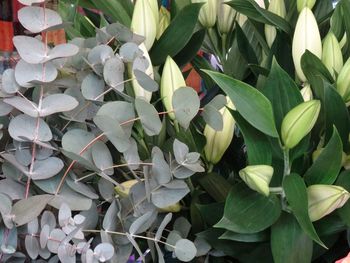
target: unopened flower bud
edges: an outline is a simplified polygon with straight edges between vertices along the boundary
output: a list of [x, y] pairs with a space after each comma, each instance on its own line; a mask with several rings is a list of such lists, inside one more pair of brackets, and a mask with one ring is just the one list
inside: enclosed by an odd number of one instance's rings
[[133, 186], [139, 182], [138, 180], [134, 179], [132, 180], [130, 180], [126, 181], [115, 187], [115, 190], [118, 195], [122, 197], [127, 197], [129, 194], [130, 190]]
[[128, 67], [129, 75], [131, 76], [133, 89], [134, 91], [135, 98], [138, 97], [143, 97], [146, 101], [150, 102], [151, 101], [152, 93], [144, 89], [138, 82], [134, 73], [134, 69], [140, 70], [146, 73], [150, 78], [154, 79], [154, 72], [152, 63], [148, 52], [144, 44], [143, 42], [139, 47], [140, 49], [143, 53], [143, 57], [147, 60], [148, 64], [147, 69], [144, 63], [140, 60], [142, 59], [137, 58], [134, 62], [132, 66], [130, 64]]
[[[186, 85], [184, 78], [180, 69], [175, 62], [170, 56], [168, 56], [165, 63], [161, 79], [161, 86], [160, 91], [161, 97], [163, 100], [163, 105], [165, 106], [166, 110], [170, 112], [173, 111], [172, 101], [173, 95], [175, 91], [176, 90], [182, 87], [185, 87]], [[172, 119], [176, 118], [174, 113], [169, 113], [170, 118]]]
[[204, 3], [200, 11], [199, 16], [199, 21], [202, 25], [202, 26], [206, 28], [210, 28], [214, 26], [216, 22], [217, 10], [218, 5], [217, 0], [192, 0], [192, 3]]
[[247, 184], [247, 186], [253, 190], [258, 192], [266, 196], [268, 196], [270, 192], [269, 189], [269, 185], [273, 175], [274, 170], [273, 167], [266, 165], [251, 165], [239, 171], [239, 175], [243, 181]]
[[347, 36], [346, 32], [345, 32], [339, 44], [340, 44], [341, 49], [344, 47], [347, 42]]
[[308, 50], [320, 59], [322, 55], [322, 44], [318, 26], [314, 15], [308, 7], [304, 7], [299, 15], [294, 34], [292, 46], [292, 54], [296, 72], [300, 80], [305, 82], [306, 78], [302, 70], [301, 65], [301, 58], [307, 49]]
[[311, 87], [309, 83], [308, 83], [300, 90], [301, 96], [302, 94], [303, 99], [305, 102], [309, 101], [313, 99], [313, 95]]
[[[204, 130], [204, 135], [206, 138], [206, 143], [204, 151], [206, 158], [210, 163], [215, 164], [219, 162], [227, 149], [231, 143], [234, 133], [235, 121], [232, 116], [229, 110], [225, 106], [220, 110], [223, 120], [223, 128], [220, 132], [215, 130], [207, 124]], [[227, 107], [232, 109], [235, 107], [227, 96], [227, 102], [228, 100]]]
[[325, 38], [324, 40], [322, 54], [322, 61], [334, 78], [338, 73], [339, 73], [343, 66], [343, 57], [340, 45], [335, 35], [331, 32], [329, 32]]
[[230, 1], [228, 0], [219, 0], [218, 13], [217, 15], [218, 29], [221, 34], [227, 34], [231, 31], [234, 24], [235, 17], [236, 15], [236, 11], [230, 6], [224, 3], [226, 3]]
[[340, 71], [340, 72], [337, 79], [336, 86], [338, 92], [342, 97], [345, 102], [346, 102], [350, 101], [350, 58], [349, 58], [343, 67]]
[[301, 12], [304, 7], [309, 7], [307, 8], [312, 9], [315, 4], [316, 0], [297, 0], [297, 6], [298, 12]]
[[350, 196], [348, 192], [343, 187], [332, 185], [312, 185], [307, 188], [309, 216], [312, 222], [320, 219], [325, 216], [331, 213], [336, 209], [340, 208], [346, 203]]
[[[144, 42], [147, 50], [150, 50], [156, 38], [157, 26], [158, 21], [155, 16], [149, 0], [138, 0], [135, 5], [132, 18], [131, 27], [132, 31], [137, 34], [141, 35], [145, 37], [145, 41]], [[158, 15], [158, 9], [157, 12]]]
[[284, 118], [282, 122], [281, 131], [281, 135], [284, 146], [290, 149], [296, 146], [311, 130], [315, 124], [317, 120], [320, 111], [321, 105], [320, 101], [316, 100], [312, 100], [307, 102], [304, 102], [295, 107], [290, 111], [287, 114]]
[[158, 23], [159, 19], [159, 13], [158, 0], [148, 0], [150, 6], [152, 10], [154, 18], [155, 18], [156, 23]]
[[157, 40], [159, 39], [170, 24], [171, 16], [170, 18], [170, 13], [166, 8], [162, 6], [159, 11], [159, 22], [157, 30], [157, 37], [156, 35]]
[[[269, 5], [268, 10], [269, 11], [283, 18], [285, 18], [286, 14], [286, 10], [284, 0], [271, 0]], [[265, 35], [268, 46], [271, 47], [276, 37], [277, 33], [276, 28], [273, 26], [265, 24]]]

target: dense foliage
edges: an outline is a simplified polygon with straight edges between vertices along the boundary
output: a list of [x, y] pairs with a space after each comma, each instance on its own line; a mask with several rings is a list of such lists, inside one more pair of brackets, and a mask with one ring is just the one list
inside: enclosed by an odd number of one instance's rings
[[[2, 125], [0, 199], [0, 262], [25, 262], [28, 258], [41, 262], [127, 262], [131, 255], [145, 262], [168, 262], [172, 260], [202, 262], [269, 262], [329, 262], [347, 254], [350, 216], [349, 142], [350, 120], [347, 106], [350, 100], [350, 16], [350, 1], [342, 0], [334, 7], [331, 0], [273, 0], [269, 1], [237, 0], [172, 1], [170, 12], [155, 0], [124, 1], [60, 0], [58, 11], [48, 9], [44, 0], [19, 0], [27, 6], [19, 11], [18, 18], [27, 31], [35, 36], [15, 36], [13, 42], [21, 58], [16, 67], [3, 73], [0, 89], [0, 120]], [[200, 95], [184, 81], [190, 73], [180, 69], [190, 63], [202, 78], [204, 88]], [[64, 28], [69, 39], [68, 43], [52, 46], [45, 32]], [[201, 49], [206, 55], [197, 54]]]

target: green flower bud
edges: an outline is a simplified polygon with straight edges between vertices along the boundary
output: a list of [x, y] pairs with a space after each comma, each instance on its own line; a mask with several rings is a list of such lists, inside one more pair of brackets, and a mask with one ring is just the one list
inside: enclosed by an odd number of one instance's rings
[[316, 0], [297, 0], [297, 6], [298, 12], [301, 12], [304, 7], [309, 7], [307, 8], [312, 9], [315, 4]]
[[347, 36], [346, 32], [345, 32], [339, 44], [340, 44], [341, 49], [344, 47], [347, 42]]
[[158, 19], [157, 21], [154, 15], [154, 12], [150, 4], [149, 0], [138, 0], [135, 5], [132, 18], [131, 27], [132, 31], [137, 34], [141, 35], [145, 37], [145, 41], [144, 42], [147, 49], [149, 51], [155, 41], [157, 29], [157, 25]]
[[300, 80], [305, 82], [306, 78], [302, 70], [301, 65], [301, 58], [307, 49], [319, 58], [321, 58], [322, 54], [322, 44], [318, 26], [314, 15], [311, 10], [306, 6], [299, 15], [294, 34], [292, 46], [292, 54], [296, 72]]
[[143, 42], [139, 47], [140, 49], [143, 53], [144, 58], [148, 61], [148, 66], [149, 67], [145, 68], [144, 63], [137, 63], [137, 61], [135, 61], [132, 67], [130, 63], [128, 66], [129, 76], [131, 76], [134, 93], [135, 97], [143, 97], [146, 101], [150, 102], [151, 100], [152, 94], [153, 93], [146, 90], [139, 84], [133, 71], [136, 69], [138, 69], [144, 72], [153, 79], [154, 79], [154, 72], [152, 63], [148, 52]]
[[340, 71], [340, 72], [337, 79], [336, 86], [338, 92], [342, 97], [345, 102], [346, 102], [350, 101], [350, 58], [349, 58], [343, 67]]
[[228, 0], [219, 0], [218, 14], [217, 15], [218, 29], [221, 34], [227, 34], [231, 31], [233, 27], [236, 14], [236, 12], [233, 8], [226, 4], [225, 3], [230, 1]]
[[[284, 0], [271, 0], [269, 5], [268, 10], [269, 11], [283, 18], [285, 18], [286, 14], [286, 10]], [[265, 24], [265, 35], [267, 42], [268, 46], [271, 47], [276, 37], [277, 32], [275, 27], [270, 25]]]
[[157, 37], [156, 35], [157, 40], [158, 40], [170, 24], [171, 16], [170, 18], [170, 13], [166, 8], [162, 6], [159, 11], [159, 23], [157, 31]]
[[[163, 100], [163, 104], [168, 112], [173, 111], [172, 101], [173, 93], [178, 89], [186, 86], [186, 84], [181, 71], [180, 69], [175, 62], [170, 56], [168, 56], [165, 63], [161, 79], [161, 86], [160, 91], [161, 97]], [[175, 114], [173, 113], [169, 113], [169, 115], [171, 119], [175, 119]]]
[[312, 90], [310, 84], [307, 83], [300, 91], [303, 98], [305, 102], [309, 101], [313, 99], [313, 95]]
[[251, 165], [239, 171], [239, 175], [243, 181], [247, 184], [247, 186], [253, 190], [258, 192], [266, 196], [268, 196], [270, 192], [269, 187], [270, 182], [272, 178], [274, 170], [273, 167], [266, 165]]
[[331, 213], [336, 209], [342, 207], [346, 203], [350, 196], [348, 192], [343, 187], [332, 185], [312, 185], [307, 188], [309, 216], [312, 222], [320, 219], [325, 216]]
[[343, 58], [341, 48], [339, 43], [335, 35], [331, 32], [329, 32], [325, 38], [324, 41], [323, 46], [322, 57], [322, 61], [332, 75], [334, 77], [335, 77], [335, 73], [339, 73], [343, 66]]
[[132, 180], [130, 180], [126, 181], [115, 187], [115, 190], [118, 195], [122, 197], [127, 197], [129, 194], [130, 190], [133, 186], [139, 182], [138, 180], [134, 179]]
[[296, 146], [311, 130], [315, 124], [317, 120], [320, 111], [321, 105], [320, 101], [316, 100], [312, 100], [310, 101], [301, 103], [297, 106], [287, 113], [282, 122], [281, 130], [281, 134], [282, 140], [285, 146], [290, 149]]
[[210, 28], [214, 26], [216, 22], [217, 10], [218, 5], [217, 0], [192, 0], [192, 3], [204, 3], [204, 4], [201, 9], [199, 15], [199, 21], [202, 25], [202, 26], [206, 28]]
[[[229, 110], [225, 106], [220, 110], [223, 120], [223, 128], [221, 131], [217, 131], [212, 128], [207, 124], [204, 130], [204, 135], [206, 138], [206, 144], [204, 148], [204, 151], [206, 158], [210, 163], [215, 164], [219, 162], [227, 149], [231, 143], [233, 136], [234, 132], [235, 122]], [[234, 109], [234, 106], [231, 101], [227, 96], [227, 107]]]

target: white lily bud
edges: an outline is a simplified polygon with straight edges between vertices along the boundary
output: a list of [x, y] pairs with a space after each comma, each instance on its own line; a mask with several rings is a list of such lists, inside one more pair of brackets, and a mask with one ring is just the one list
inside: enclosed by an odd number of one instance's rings
[[202, 26], [206, 28], [210, 28], [214, 26], [216, 22], [217, 10], [218, 5], [217, 0], [192, 0], [192, 3], [204, 3], [200, 11], [199, 16], [199, 21], [202, 25]]
[[[205, 146], [204, 151], [206, 158], [210, 163], [215, 164], [219, 162], [227, 149], [231, 143], [234, 133], [235, 121], [230, 112], [225, 106], [220, 110], [223, 120], [223, 128], [220, 132], [215, 130], [207, 124], [204, 130], [204, 135], [207, 141]], [[234, 106], [231, 100], [226, 96], [227, 102], [227, 107], [234, 109]]]
[[158, 19], [157, 21], [154, 15], [154, 12], [150, 4], [149, 0], [138, 0], [135, 5], [132, 18], [131, 26], [131, 30], [135, 33], [141, 35], [145, 37], [145, 41], [144, 42], [147, 50], [150, 50], [154, 42], [156, 37]]
[[[160, 91], [161, 97], [163, 100], [163, 104], [168, 112], [173, 111], [172, 101], [173, 95], [175, 91], [176, 90], [182, 87], [186, 87], [186, 84], [181, 71], [180, 69], [175, 62], [170, 56], [168, 56], [165, 63], [161, 79], [161, 86]], [[169, 115], [171, 119], [175, 119], [175, 114], [173, 113], [169, 113]]]
[[346, 102], [350, 101], [350, 58], [349, 58], [343, 67], [340, 71], [340, 72], [337, 79], [336, 86], [338, 92], [342, 97], [345, 102]]
[[335, 35], [331, 32], [329, 32], [324, 40], [323, 46], [322, 57], [322, 61], [334, 78], [336, 75], [336, 73], [339, 73], [343, 66], [343, 57], [340, 45]]
[[313, 99], [313, 93], [311, 87], [309, 83], [307, 83], [300, 91], [304, 101], [305, 102], [309, 101]]
[[302, 70], [301, 65], [301, 58], [307, 49], [308, 50], [319, 58], [321, 58], [322, 54], [322, 44], [318, 26], [314, 15], [308, 7], [304, 7], [304, 8], [299, 15], [294, 34], [292, 48], [292, 54], [296, 72], [300, 80], [305, 82], [306, 78]]
[[243, 181], [247, 184], [247, 186], [253, 190], [258, 192], [266, 196], [269, 196], [270, 192], [269, 187], [270, 182], [272, 178], [274, 170], [273, 167], [266, 165], [251, 165], [239, 171], [239, 175]]
[[217, 15], [218, 29], [221, 34], [227, 34], [231, 31], [234, 24], [235, 17], [236, 15], [236, 11], [230, 6], [224, 3], [226, 3], [230, 1], [228, 0], [219, 0], [218, 14]]
[[[269, 5], [268, 10], [269, 11], [283, 18], [285, 18], [286, 14], [286, 10], [284, 0], [271, 0]], [[273, 26], [265, 24], [265, 35], [268, 46], [271, 47], [276, 37], [277, 33], [276, 28]]]
[[157, 33], [157, 40], [158, 40], [170, 24], [171, 19], [170, 14], [170, 13], [166, 8], [162, 6], [159, 11], [159, 23]]
[[346, 203], [350, 196], [348, 191], [346, 191], [343, 187], [332, 185], [312, 185], [307, 188], [308, 202], [308, 206], [309, 214], [311, 221], [315, 221], [320, 219], [325, 216], [331, 213], [336, 209], [340, 208]]

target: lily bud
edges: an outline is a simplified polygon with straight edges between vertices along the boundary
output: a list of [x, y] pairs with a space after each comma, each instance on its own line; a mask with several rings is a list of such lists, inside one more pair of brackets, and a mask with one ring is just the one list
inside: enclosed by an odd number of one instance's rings
[[218, 24], [218, 29], [221, 34], [228, 34], [231, 30], [233, 26], [236, 14], [236, 12], [233, 8], [226, 4], [225, 3], [231, 1], [229, 0], [220, 0], [218, 8], [217, 20]]
[[297, 6], [298, 12], [301, 12], [304, 7], [309, 7], [307, 8], [312, 9], [315, 4], [316, 0], [297, 0]]
[[[161, 86], [160, 91], [161, 97], [163, 100], [163, 104], [168, 112], [173, 111], [172, 101], [173, 93], [178, 89], [186, 86], [186, 84], [181, 71], [180, 69], [175, 62], [170, 56], [168, 56], [165, 63], [161, 79]], [[169, 115], [171, 119], [175, 119], [175, 114], [173, 113], [169, 113]]]
[[344, 47], [347, 42], [347, 36], [346, 32], [345, 32], [339, 44], [340, 44], [341, 49]]
[[342, 97], [345, 102], [346, 102], [350, 101], [350, 58], [349, 58], [343, 67], [340, 71], [340, 72], [337, 79], [336, 86], [338, 92]]
[[129, 180], [124, 182], [117, 186], [115, 188], [116, 193], [123, 198], [128, 196], [131, 188], [140, 181], [137, 180], [135, 179], [132, 180]]
[[[286, 10], [284, 0], [271, 0], [269, 5], [268, 10], [269, 11], [283, 18], [285, 18], [286, 14]], [[277, 33], [276, 28], [273, 26], [265, 24], [265, 35], [267, 42], [268, 46], [271, 47], [276, 37]]]
[[350, 196], [348, 191], [346, 191], [343, 187], [332, 185], [312, 185], [307, 188], [308, 202], [309, 218], [310, 216], [311, 221], [316, 221], [329, 214], [335, 210], [341, 207], [346, 203]]
[[149, 0], [138, 0], [135, 5], [132, 18], [131, 27], [132, 31], [137, 34], [141, 35], [145, 37], [145, 41], [144, 42], [147, 50], [150, 50], [155, 40], [156, 36], [157, 29], [157, 25], [158, 19], [157, 21], [154, 15], [154, 12], [150, 4]]
[[140, 49], [143, 53], [144, 58], [148, 61], [148, 66], [149, 67], [145, 68], [144, 63], [137, 63], [137, 60], [135, 60], [133, 66], [129, 65], [128, 67], [129, 75], [131, 76], [132, 80], [132, 84], [134, 92], [135, 97], [143, 97], [146, 101], [150, 102], [151, 100], [152, 94], [153, 93], [146, 90], [141, 86], [140, 85], [136, 79], [134, 72], [135, 69], [138, 69], [146, 73], [150, 78], [154, 79], [154, 72], [152, 63], [148, 52], [143, 42], [139, 47]]
[[[220, 132], [215, 130], [207, 124], [204, 130], [204, 135], [206, 138], [206, 144], [204, 148], [205, 157], [210, 163], [215, 164], [219, 162], [227, 149], [231, 143], [233, 137], [234, 131], [235, 121], [232, 116], [229, 110], [225, 106], [220, 110], [223, 120], [223, 128]], [[234, 109], [234, 105], [227, 96], [227, 107]]]
[[294, 34], [292, 46], [292, 54], [296, 72], [300, 80], [305, 82], [306, 78], [302, 70], [301, 65], [301, 58], [307, 49], [308, 50], [319, 58], [321, 58], [322, 54], [322, 44], [318, 26], [314, 15], [308, 7], [304, 7], [299, 15]]
[[156, 23], [158, 23], [159, 19], [159, 13], [158, 0], [148, 0], [150, 6], [152, 10], [154, 18], [155, 18]]
[[192, 3], [204, 3], [204, 4], [201, 9], [199, 15], [199, 21], [202, 25], [202, 26], [206, 28], [210, 28], [214, 26], [216, 22], [217, 10], [217, 5], [218, 7], [217, 0], [192, 0]]
[[273, 167], [266, 165], [251, 165], [239, 171], [239, 175], [243, 181], [247, 184], [247, 186], [253, 190], [258, 192], [266, 196], [268, 196], [270, 192], [269, 187], [270, 182], [272, 178], [274, 170]]
[[287, 113], [282, 122], [281, 133], [282, 140], [286, 148], [290, 149], [296, 146], [311, 130], [315, 124], [317, 120], [320, 111], [321, 105], [320, 101], [316, 100], [310, 100], [312, 101], [304, 102], [295, 107]]
[[162, 6], [159, 11], [159, 22], [157, 32], [157, 37], [156, 35], [157, 40], [158, 40], [170, 24], [171, 16], [170, 18], [170, 13], [166, 8]]
[[335, 73], [339, 73], [343, 66], [343, 58], [341, 48], [339, 43], [335, 35], [331, 32], [329, 32], [325, 38], [324, 41], [323, 46], [322, 57], [322, 61], [332, 75], [334, 77], [335, 77]]
[[161, 208], [157, 208], [158, 212], [163, 213], [175, 213], [180, 212], [182, 207], [180, 203], [181, 202], [178, 202], [174, 204], [167, 207]]
[[301, 94], [304, 100], [304, 102], [305, 102], [309, 101], [313, 99], [313, 95], [311, 87], [309, 83], [307, 83], [300, 91]]

